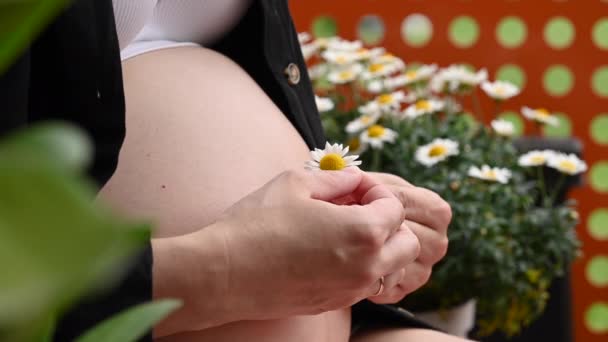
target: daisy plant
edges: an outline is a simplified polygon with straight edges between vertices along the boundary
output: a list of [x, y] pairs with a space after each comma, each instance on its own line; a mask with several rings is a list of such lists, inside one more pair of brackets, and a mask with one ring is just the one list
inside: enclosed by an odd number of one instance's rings
[[[510, 83], [499, 81], [489, 82], [486, 69], [474, 70], [467, 66], [410, 65], [381, 48], [366, 49], [358, 42], [350, 42], [338, 37], [307, 41], [303, 44], [315, 44], [317, 51], [308, 63], [316, 93], [332, 101], [333, 106], [319, 104], [321, 118], [328, 140], [334, 142], [312, 152], [307, 168], [333, 171], [358, 164], [365, 170], [386, 172], [401, 176], [415, 185], [428, 188], [438, 193], [452, 205], [453, 218], [449, 231], [450, 246], [447, 256], [436, 266], [429, 283], [399, 304], [409, 310], [418, 311], [439, 310], [456, 306], [474, 298], [477, 302], [478, 324], [482, 335], [501, 330], [508, 335], [516, 334], [543, 312], [552, 280], [564, 274], [578, 253], [579, 242], [574, 231], [578, 218], [572, 202], [557, 204], [555, 200], [561, 185], [547, 191], [542, 174], [546, 168], [562, 173], [564, 178], [586, 171], [586, 165], [578, 157], [553, 151], [534, 151], [520, 155], [511, 140], [515, 130], [511, 122], [496, 120], [486, 127], [478, 117], [466, 115], [461, 102], [480, 107], [476, 93], [484, 93], [492, 99], [498, 112], [499, 106], [518, 94], [521, 90]], [[522, 114], [540, 125], [557, 123], [557, 119], [547, 110], [524, 107]], [[468, 97], [473, 97], [472, 101], [463, 101]]]

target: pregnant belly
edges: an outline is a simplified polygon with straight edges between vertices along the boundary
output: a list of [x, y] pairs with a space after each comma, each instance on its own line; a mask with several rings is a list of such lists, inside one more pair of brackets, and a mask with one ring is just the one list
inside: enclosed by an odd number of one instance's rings
[[[307, 147], [293, 127], [275, 105], [245, 72], [225, 57], [206, 49], [189, 47], [163, 50], [142, 55], [126, 61], [123, 65], [127, 110], [127, 133], [116, 173], [103, 190], [101, 196], [117, 209], [133, 216], [153, 219], [156, 228], [155, 235], [162, 237], [180, 235], [200, 229], [213, 222], [225, 209], [281, 172], [291, 168], [301, 168], [309, 157]], [[350, 309], [320, 315], [296, 317], [273, 321], [237, 322], [220, 327], [165, 337], [165, 341], [328, 341], [348, 341], [350, 325]]]

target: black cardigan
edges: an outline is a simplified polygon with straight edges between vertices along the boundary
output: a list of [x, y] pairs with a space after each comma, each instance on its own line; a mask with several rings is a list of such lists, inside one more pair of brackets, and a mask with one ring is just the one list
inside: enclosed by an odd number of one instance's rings
[[[94, 161], [88, 175], [101, 187], [114, 172], [125, 131], [124, 113], [125, 109], [120, 60], [111, 0], [76, 0], [32, 45], [30, 49], [0, 79], [0, 135], [41, 120], [64, 120], [81, 127], [92, 137], [95, 148]], [[322, 146], [325, 141], [305, 63], [300, 50], [296, 31], [289, 12], [287, 0], [256, 0], [238, 25], [212, 48], [234, 60], [253, 78], [293, 124], [310, 148]], [[149, 245], [119, 286], [107, 294], [84, 300], [61, 320], [56, 333], [55, 341], [69, 341], [103, 319], [136, 304], [150, 300], [152, 296], [152, 253]], [[421, 323], [411, 320], [408, 315], [386, 306], [378, 306], [365, 301], [353, 308], [353, 322], [355, 326], [388, 325], [425, 327]], [[290, 63], [296, 64], [301, 72], [299, 84], [289, 83], [285, 71]], [[143, 340], [152, 340], [150, 334]]]

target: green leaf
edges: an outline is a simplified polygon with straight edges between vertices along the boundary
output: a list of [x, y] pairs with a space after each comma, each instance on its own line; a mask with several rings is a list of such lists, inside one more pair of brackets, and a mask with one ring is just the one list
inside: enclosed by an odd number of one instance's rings
[[71, 160], [72, 152], [64, 153], [50, 145], [40, 148], [43, 141], [62, 141], [67, 147], [81, 142], [82, 134], [65, 134], [72, 129], [56, 127], [40, 128], [14, 136], [0, 145], [0, 267], [2, 274], [0, 281], [0, 328], [13, 327], [38, 321], [66, 309], [71, 303], [93, 287], [97, 289], [112, 285], [121, 275], [130, 258], [144, 245], [149, 235], [149, 229], [139, 224], [135, 225], [113, 216], [93, 201], [95, 192], [88, 182], [75, 176], [69, 167], [60, 167], [61, 161]]
[[56, 15], [71, 1], [69, 0], [0, 0], [0, 76], [6, 69], [52, 19]]
[[140, 338], [157, 323], [175, 310], [181, 306], [181, 301], [168, 299], [139, 305], [129, 309], [101, 323], [77, 339], [75, 342], [103, 342], [107, 341], [120, 342], [126, 342], [135, 341]]

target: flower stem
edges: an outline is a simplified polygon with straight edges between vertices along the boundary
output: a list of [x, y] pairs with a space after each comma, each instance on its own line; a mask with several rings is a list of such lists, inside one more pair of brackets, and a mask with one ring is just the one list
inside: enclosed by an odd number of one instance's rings
[[472, 94], [472, 100], [475, 113], [477, 118], [484, 124], [485, 120], [482, 110], [479, 98], [476, 89], [473, 89]]
[[502, 101], [500, 100], [495, 100], [495, 106], [494, 119], [498, 118], [499, 115], [501, 110], [502, 105]]
[[549, 205], [552, 206], [553, 206], [557, 196], [562, 188], [564, 184], [566, 179], [566, 175], [562, 173], [549, 199]]
[[375, 172], [379, 172], [380, 171], [381, 161], [381, 149], [377, 148], [379, 149], [372, 149], [372, 158], [371, 171]]
[[537, 175], [542, 196], [542, 197], [541, 201], [543, 206], [547, 206], [548, 202], [548, 197], [547, 190], [545, 185], [545, 181], [543, 167], [542, 165], [537, 167]]

